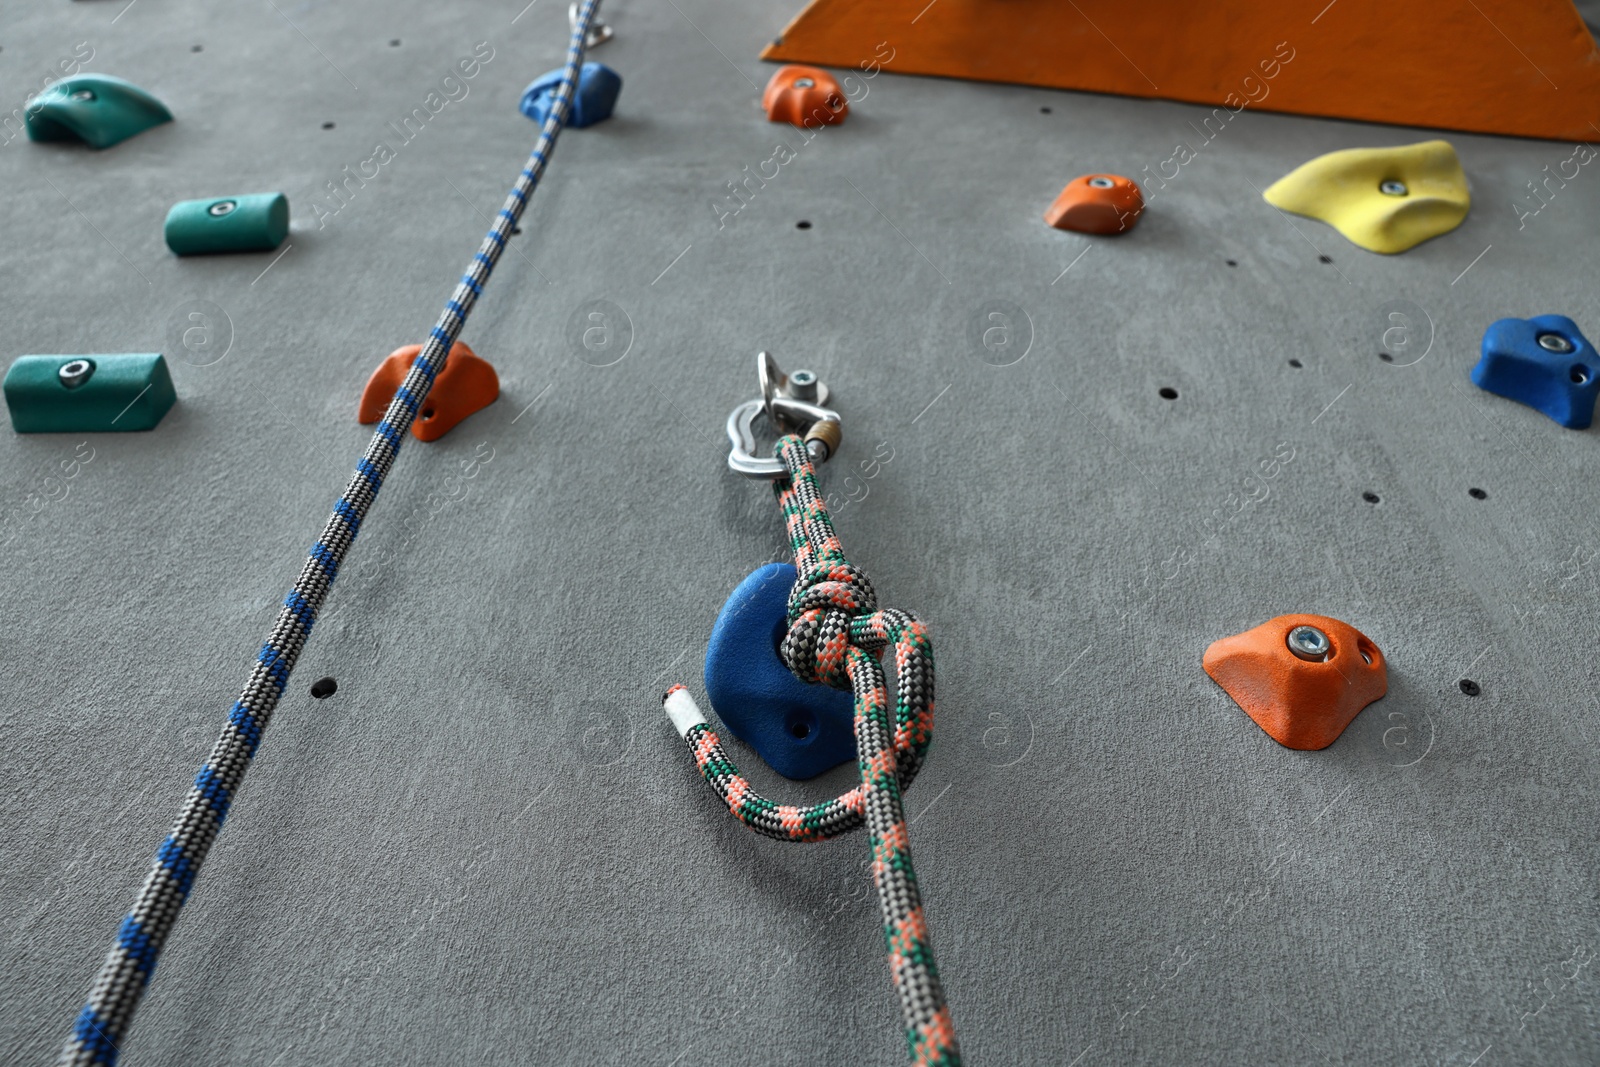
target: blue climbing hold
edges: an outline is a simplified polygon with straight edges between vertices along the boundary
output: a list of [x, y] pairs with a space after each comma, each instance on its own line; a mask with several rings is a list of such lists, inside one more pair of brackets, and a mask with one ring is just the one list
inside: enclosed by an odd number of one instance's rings
[[97, 149], [107, 148], [150, 128], [174, 120], [171, 112], [153, 95], [126, 80], [103, 74], [81, 74], [54, 83], [27, 103], [24, 121], [30, 141], [45, 142], [77, 139]]
[[777, 647], [787, 631], [787, 600], [797, 575], [793, 565], [773, 563], [754, 571], [730, 594], [713, 628], [706, 656], [705, 687], [715, 712], [734, 735], [751, 746], [770, 767], [789, 779], [807, 779], [855, 759], [853, 694], [828, 687], [803, 683], [792, 674], [782, 660]]
[[[616, 72], [600, 63], [587, 62], [582, 65], [578, 85], [574, 94], [571, 112], [565, 125], [576, 128], [584, 128], [606, 120], [611, 116], [622, 87], [622, 79]], [[563, 70], [554, 70], [540, 77], [528, 86], [521, 99], [520, 109], [523, 114], [542, 126], [549, 116], [557, 89], [562, 80]]]
[[1535, 408], [1569, 429], [1585, 429], [1591, 424], [1597, 393], [1596, 371], [1600, 368], [1600, 356], [1571, 319], [1561, 315], [1546, 315], [1525, 319], [1505, 318], [1490, 325], [1483, 338], [1480, 359], [1471, 374], [1472, 381], [1481, 388]]

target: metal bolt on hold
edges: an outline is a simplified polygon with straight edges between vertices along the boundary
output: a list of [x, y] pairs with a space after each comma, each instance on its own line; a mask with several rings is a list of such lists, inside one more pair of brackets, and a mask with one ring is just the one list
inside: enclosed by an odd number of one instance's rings
[[1380, 183], [1379, 189], [1382, 194], [1395, 197], [1403, 197], [1408, 195], [1409, 191], [1405, 183], [1400, 181], [1391, 179]]
[[94, 365], [91, 361], [84, 359], [77, 359], [64, 364], [58, 372], [61, 383], [67, 388], [74, 388], [84, 383], [93, 373]]
[[73, 101], [91, 101], [97, 98], [92, 90], [86, 89], [80, 89], [70, 94], [69, 99]]
[[1537, 340], [1540, 347], [1548, 351], [1560, 354], [1565, 354], [1573, 352], [1575, 347], [1572, 342], [1562, 335], [1553, 333], [1545, 333], [1538, 336]]
[[814, 372], [807, 370], [797, 370], [788, 375], [789, 393], [797, 399], [815, 402], [818, 398], [818, 379]]
[[208, 214], [214, 217], [222, 217], [230, 214], [237, 208], [237, 202], [232, 200], [224, 200], [211, 205], [208, 209]]
[[1113, 187], [1115, 183], [1109, 177], [1094, 177], [1089, 179], [1087, 184], [1091, 187], [1104, 189]]
[[1288, 635], [1287, 642], [1290, 651], [1299, 658], [1310, 661], [1319, 662], [1327, 658], [1331, 650], [1331, 644], [1326, 634], [1315, 627], [1302, 625], [1292, 629]]
[[811, 88], [815, 86], [815, 80], [806, 76], [798, 79], [793, 83], [796, 88]]

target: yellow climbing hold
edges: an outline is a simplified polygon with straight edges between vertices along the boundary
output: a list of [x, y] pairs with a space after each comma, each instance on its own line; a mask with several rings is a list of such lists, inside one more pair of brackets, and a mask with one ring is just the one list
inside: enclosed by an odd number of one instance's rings
[[1354, 244], [1371, 251], [1393, 255], [1456, 228], [1465, 219], [1471, 203], [1466, 178], [1454, 148], [1442, 139], [1391, 148], [1339, 150], [1308, 161], [1269, 187], [1263, 195], [1268, 202], [1279, 209], [1328, 222]]

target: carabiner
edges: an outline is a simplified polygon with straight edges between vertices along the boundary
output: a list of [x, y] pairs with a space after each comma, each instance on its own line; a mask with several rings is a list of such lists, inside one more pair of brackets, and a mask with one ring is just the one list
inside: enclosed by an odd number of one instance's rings
[[829, 395], [827, 389], [811, 371], [798, 371], [785, 376], [768, 351], [757, 355], [757, 369], [763, 397], [740, 404], [728, 417], [726, 429], [730, 441], [729, 468], [749, 478], [774, 480], [787, 476], [787, 468], [774, 456], [758, 456], [754, 428], [755, 417], [765, 413], [770, 426], [777, 432], [804, 433], [807, 452], [814, 464], [824, 463], [837, 449], [842, 438], [842, 421], [837, 412], [822, 405]]

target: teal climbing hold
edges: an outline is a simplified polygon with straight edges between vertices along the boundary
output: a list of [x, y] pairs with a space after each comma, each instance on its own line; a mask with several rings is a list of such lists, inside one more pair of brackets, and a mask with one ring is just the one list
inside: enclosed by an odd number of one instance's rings
[[290, 209], [283, 193], [262, 193], [182, 201], [171, 207], [165, 223], [165, 240], [170, 249], [179, 256], [209, 253], [269, 251], [277, 248], [288, 234]]
[[23, 355], [13, 363], [4, 377], [3, 391], [15, 433], [49, 433], [126, 432], [152, 430], [176, 402], [176, 392], [163, 355], [151, 354], [47, 355]]
[[170, 111], [154, 96], [126, 80], [103, 74], [81, 74], [58, 81], [28, 102], [25, 111], [25, 124], [30, 141], [43, 142], [78, 139], [97, 149], [107, 148], [153, 127], [174, 120]]

